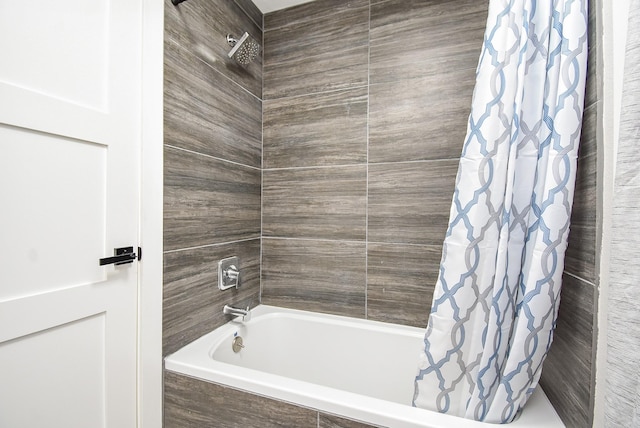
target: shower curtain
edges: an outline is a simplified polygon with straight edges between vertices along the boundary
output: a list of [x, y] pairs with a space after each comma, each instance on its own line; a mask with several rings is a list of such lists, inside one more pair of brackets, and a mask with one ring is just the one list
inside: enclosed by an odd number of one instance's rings
[[541, 373], [542, 364], [551, 343], [557, 313], [572, 202], [584, 99], [587, 50], [587, 0], [491, 0], [466, 138], [462, 151], [439, 274], [415, 384], [414, 406], [487, 422], [506, 423], [513, 419], [535, 389]]

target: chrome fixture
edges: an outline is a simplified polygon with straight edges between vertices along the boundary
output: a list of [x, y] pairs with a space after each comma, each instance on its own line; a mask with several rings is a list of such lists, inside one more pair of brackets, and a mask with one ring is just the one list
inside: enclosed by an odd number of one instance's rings
[[241, 336], [235, 336], [232, 342], [232, 349], [234, 353], [238, 353], [239, 352], [244, 348], [243, 339]]
[[240, 273], [238, 267], [238, 257], [230, 257], [220, 260], [218, 264], [218, 288], [221, 290], [226, 290], [230, 288], [238, 288], [240, 285]]
[[242, 321], [244, 322], [248, 322], [249, 321], [251, 317], [250, 308], [251, 307], [247, 306], [246, 309], [238, 308], [227, 305], [226, 304], [223, 308], [223, 314], [228, 315], [230, 315], [238, 317], [242, 317]]
[[260, 46], [246, 31], [238, 40], [230, 34], [227, 35], [227, 42], [233, 47], [228, 54], [228, 57], [233, 59], [240, 64], [245, 66], [252, 62], [258, 55], [260, 51]]

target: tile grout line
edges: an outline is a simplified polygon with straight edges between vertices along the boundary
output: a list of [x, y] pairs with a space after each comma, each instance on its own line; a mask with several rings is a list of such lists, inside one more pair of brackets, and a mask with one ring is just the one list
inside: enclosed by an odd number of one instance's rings
[[218, 243], [208, 244], [198, 246], [188, 247], [179, 248], [170, 250], [164, 250], [162, 254], [169, 254], [176, 253], [184, 251], [196, 250], [200, 249], [211, 248], [240, 243], [252, 241], [261, 239], [261, 236], [254, 237], [243, 239], [231, 241], [227, 241]]
[[581, 277], [566, 270], [563, 273], [576, 279], [582, 282], [590, 285], [594, 287], [597, 287], [597, 285], [593, 282], [584, 278]]
[[[459, 161], [459, 158], [440, 158], [436, 159], [425, 159], [419, 160], [397, 161], [371, 162], [371, 163], [366, 160], [360, 163], [325, 165], [298, 166], [296, 167], [278, 167], [264, 168], [264, 171], [270, 172], [294, 170], [317, 169], [325, 169], [334, 168], [353, 167], [366, 166], [370, 165], [377, 166], [391, 165], [410, 164], [431, 163], [435, 163], [455, 161]], [[367, 123], [367, 156], [368, 158], [369, 144], [369, 127]]]
[[249, 11], [245, 10], [245, 9], [237, 0], [233, 2], [237, 5], [239, 9], [241, 9], [245, 16], [246, 16], [253, 22], [260, 27], [260, 29], [262, 33], [264, 32], [263, 27], [254, 20], [253, 17]]
[[368, 265], [369, 225], [369, 174], [370, 124], [370, 87], [371, 65], [371, 1], [369, 0], [368, 5], [368, 14], [367, 65], [367, 96], [366, 129], [366, 167], [365, 178], [366, 182], [365, 193], [365, 291], [364, 296], [365, 300], [364, 305], [364, 313], [365, 319], [369, 319], [368, 306], [368, 288], [369, 284]]
[[262, 238], [263, 239], [280, 240], [303, 241], [328, 242], [341, 242], [353, 244], [365, 244], [367, 243], [375, 245], [384, 245], [403, 246], [420, 248], [425, 247], [436, 247], [441, 248], [441, 244], [430, 244], [428, 243], [422, 244], [399, 242], [371, 241], [350, 239], [335, 239], [311, 237], [298, 237], [276, 236], [262, 236], [254, 239]]
[[264, 201], [264, 130], [264, 64], [265, 60], [264, 56], [265, 48], [265, 14], [262, 14], [262, 24], [261, 28], [262, 34], [262, 62], [261, 85], [261, 143], [260, 170], [261, 174], [260, 199], [260, 232], [259, 261], [259, 296], [258, 300], [260, 304], [262, 303], [263, 291], [262, 271], [263, 261], [263, 223]]
[[212, 159], [242, 167], [253, 169], [255, 170], [262, 171], [262, 168], [249, 165], [230, 160], [211, 155], [191, 150], [183, 148], [169, 144], [164, 144], [164, 147], [200, 156], [203, 156]]
[[270, 98], [266, 99], [267, 102], [287, 101], [298, 98], [311, 97], [315, 96], [331, 94], [335, 93], [353, 91], [360, 89], [368, 88], [368, 83], [363, 85], [359, 85], [353, 84], [347, 87], [307, 92], [296, 94]]
[[168, 40], [168, 42], [175, 46], [189, 55], [193, 55], [197, 61], [201, 62], [208, 67], [215, 73], [228, 81], [232, 84], [238, 87], [245, 92], [254, 98], [260, 99], [256, 94], [252, 93], [250, 89], [246, 88], [242, 83], [237, 81], [218, 70], [214, 68], [210, 62], [198, 55], [193, 51], [174, 40]]

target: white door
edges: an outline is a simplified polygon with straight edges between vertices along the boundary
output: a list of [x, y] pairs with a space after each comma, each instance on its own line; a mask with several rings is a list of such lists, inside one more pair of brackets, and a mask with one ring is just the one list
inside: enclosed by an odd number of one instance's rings
[[0, 0], [0, 427], [123, 428], [136, 426], [136, 331], [138, 264], [100, 266], [98, 259], [113, 255], [114, 247], [138, 246], [140, 138], [141, 36], [142, 0]]

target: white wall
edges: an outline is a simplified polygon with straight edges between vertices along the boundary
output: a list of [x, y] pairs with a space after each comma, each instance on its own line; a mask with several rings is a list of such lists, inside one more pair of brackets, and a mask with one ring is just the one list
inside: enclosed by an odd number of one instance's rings
[[618, 143], [625, 53], [630, 0], [620, 0], [610, 1], [604, 0], [601, 5], [602, 38], [597, 39], [602, 43], [603, 77], [602, 115], [603, 129], [602, 147], [598, 147], [600, 155], [599, 171], [602, 206], [601, 217], [602, 234], [600, 260], [600, 273], [598, 305], [598, 318], [595, 401], [594, 416], [594, 426], [604, 426], [604, 405], [606, 382], [607, 320], [608, 312], [608, 294], [612, 203], [617, 147]]
[[142, 137], [141, 194], [140, 242], [144, 252], [144, 259], [140, 264], [138, 322], [138, 393], [137, 398], [138, 420], [137, 428], [153, 428], [162, 426], [162, 396], [163, 392], [162, 379], [162, 315], [163, 251], [163, 73], [164, 3], [156, 0], [144, 0], [142, 74]]

